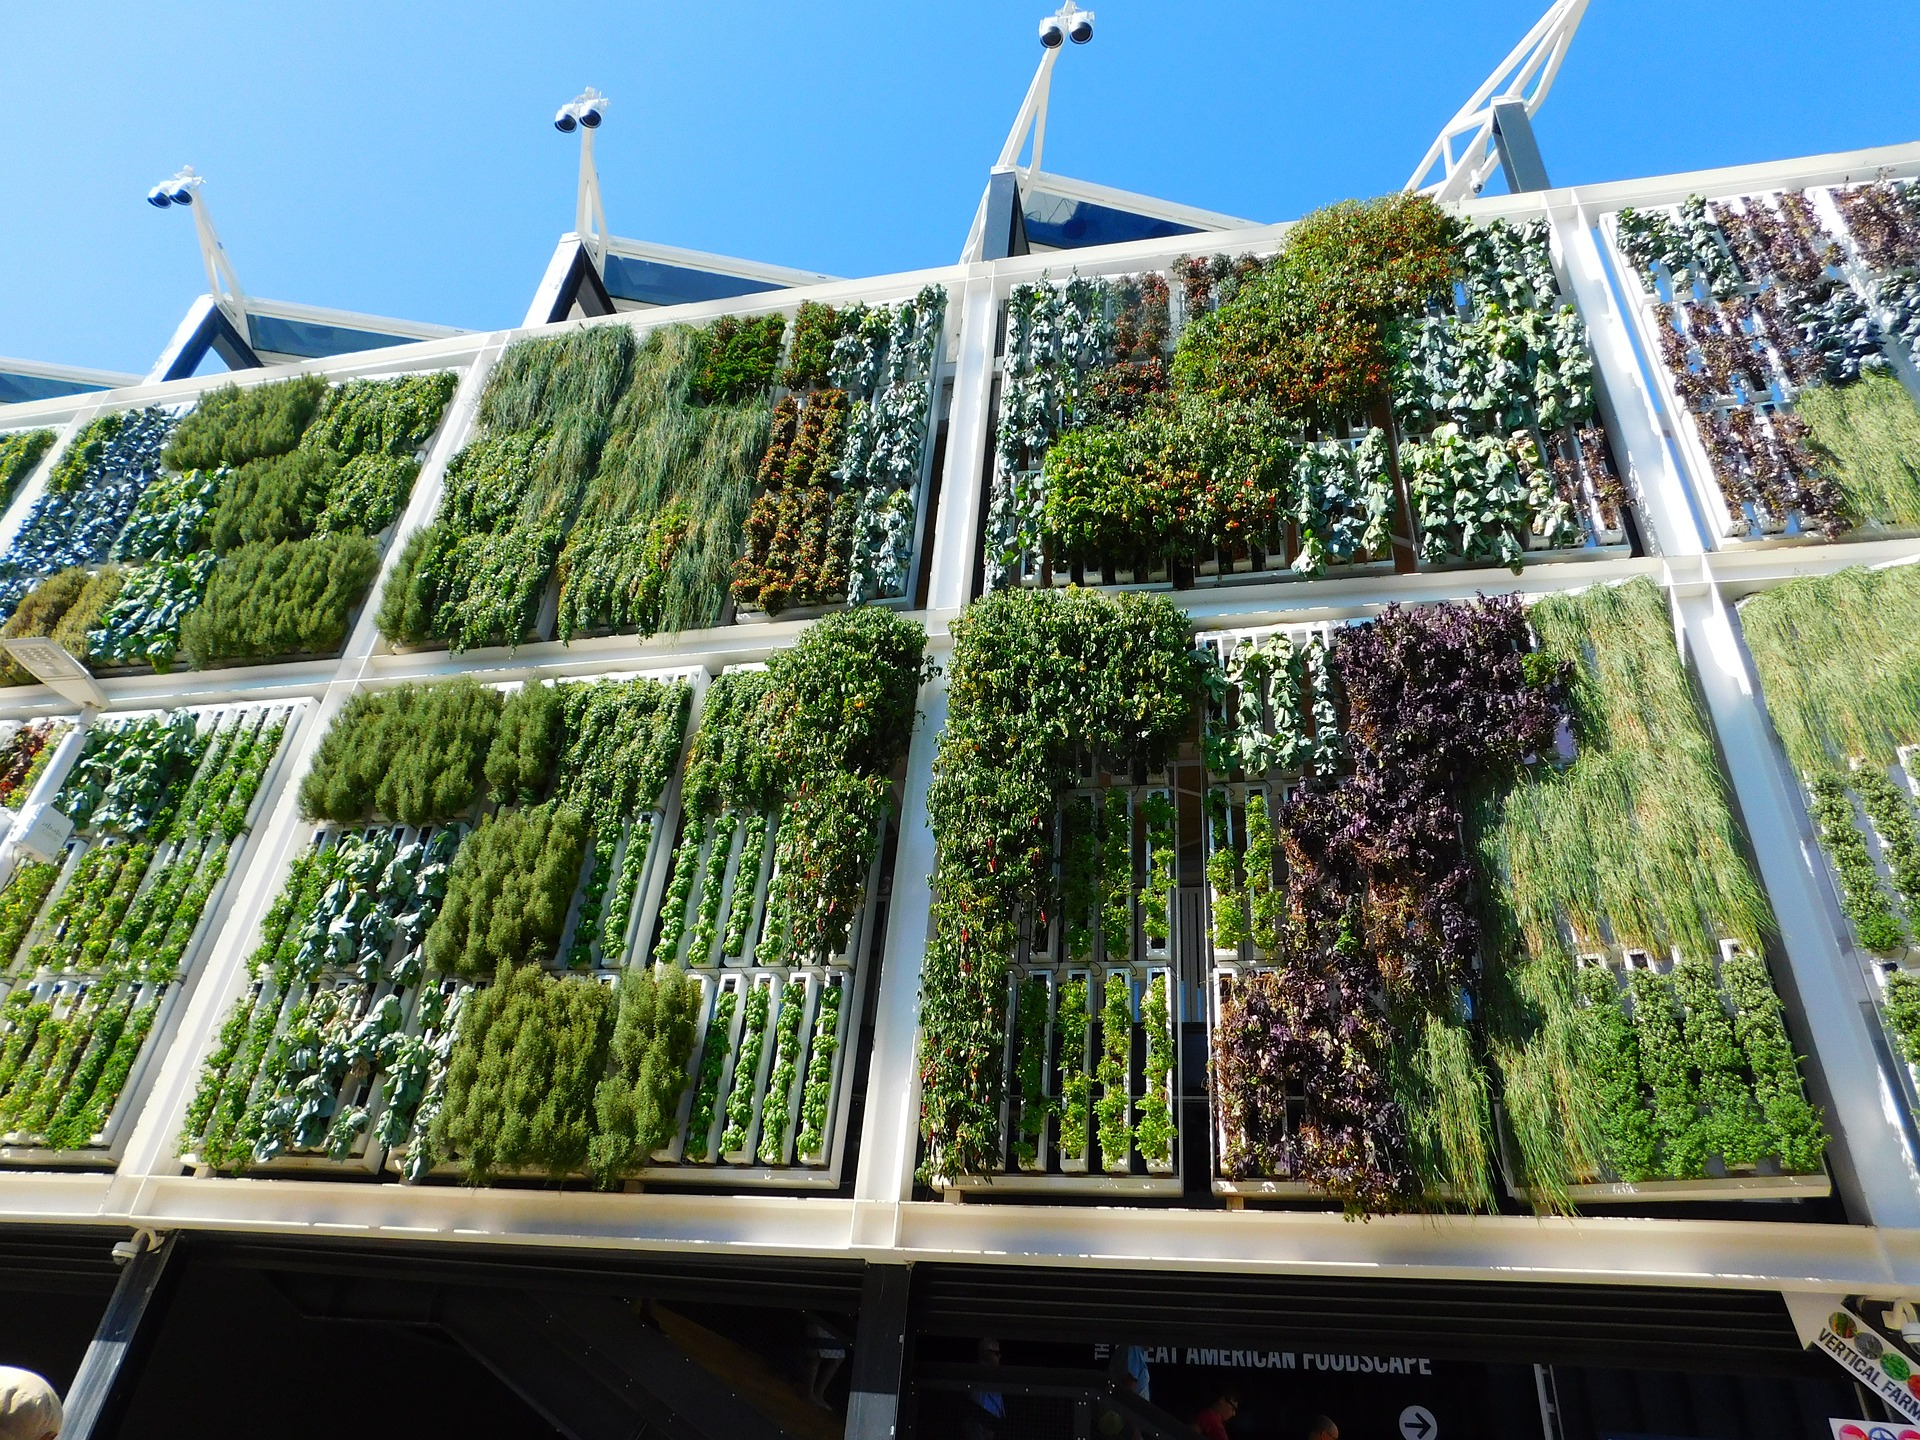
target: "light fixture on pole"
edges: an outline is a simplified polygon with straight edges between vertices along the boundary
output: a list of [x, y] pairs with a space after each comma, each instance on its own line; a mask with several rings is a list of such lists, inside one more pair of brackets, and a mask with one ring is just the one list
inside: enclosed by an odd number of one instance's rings
[[203, 191], [205, 180], [189, 166], [184, 166], [176, 175], [151, 188], [146, 195], [148, 202], [161, 210], [177, 206], [191, 210], [211, 296], [241, 336], [247, 335], [244, 293], [233, 265], [215, 229]]
[[608, 231], [593, 154], [594, 133], [602, 123], [610, 100], [592, 87], [588, 87], [574, 100], [558, 109], [553, 121], [555, 128], [563, 134], [579, 133], [581, 142], [579, 179], [577, 194], [575, 231], [598, 271], [602, 268]]
[[[1052, 69], [1067, 39], [1080, 46], [1092, 40], [1095, 18], [1094, 11], [1081, 9], [1073, 0], [1066, 0], [1059, 10], [1039, 21], [1038, 34], [1044, 53], [991, 174], [1015, 173], [1017, 177], [1029, 177], [1042, 169], [1042, 164]], [[980, 259], [984, 251], [989, 202], [993, 187], [990, 181], [988, 194], [983, 196], [962, 254], [963, 264]], [[1024, 168], [1017, 163], [1030, 133], [1032, 138], [1031, 156]]]

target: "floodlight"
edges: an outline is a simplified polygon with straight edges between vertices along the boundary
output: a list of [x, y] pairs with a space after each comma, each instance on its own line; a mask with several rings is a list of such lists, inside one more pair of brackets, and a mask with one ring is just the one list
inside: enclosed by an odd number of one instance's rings
[[1065, 37], [1065, 31], [1058, 17], [1050, 16], [1040, 22], [1038, 36], [1044, 49], [1055, 49], [1061, 46]]
[[579, 123], [589, 129], [597, 128], [601, 123], [603, 118], [602, 111], [594, 105], [588, 105], [579, 112]]
[[556, 114], [553, 122], [556, 129], [564, 134], [575, 132], [578, 123], [571, 106], [563, 106]]
[[1068, 30], [1069, 38], [1076, 44], [1086, 44], [1092, 39], [1094, 15], [1090, 12], [1081, 11], [1074, 16]]
[[146, 198], [148, 202], [157, 208], [166, 209], [172, 204], [166, 185], [156, 185], [147, 192]]
[[193, 202], [192, 188], [185, 185], [171, 185], [167, 191], [167, 197], [172, 203], [183, 206], [190, 206]]

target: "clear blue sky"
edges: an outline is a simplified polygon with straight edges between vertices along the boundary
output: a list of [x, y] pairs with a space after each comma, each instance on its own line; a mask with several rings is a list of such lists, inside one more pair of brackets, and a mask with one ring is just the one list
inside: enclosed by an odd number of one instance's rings
[[[613, 232], [854, 276], [950, 262], [1039, 53], [1034, 27], [1051, 0], [811, 4], [734, 0], [727, 7], [642, 0], [513, 6], [440, 0], [68, 3], [0, 6], [0, 119], [9, 179], [0, 218], [0, 354], [144, 371], [203, 282], [187, 215], [145, 206], [143, 191], [187, 162], [209, 177], [213, 212], [247, 289], [259, 295], [479, 328], [518, 323], [557, 235], [571, 225], [577, 144], [551, 130], [552, 110], [591, 83], [615, 101], [597, 146]], [[1358, 0], [1307, 5], [1240, 0], [1220, 28], [1194, 3], [1099, 0], [1096, 41], [1061, 57], [1046, 153], [1051, 170], [1266, 221], [1400, 186], [1436, 131], [1544, 8], [1545, 0]], [[1577, 183], [1920, 139], [1920, 5], [1848, 0], [1594, 0], [1537, 130], [1555, 182]]]

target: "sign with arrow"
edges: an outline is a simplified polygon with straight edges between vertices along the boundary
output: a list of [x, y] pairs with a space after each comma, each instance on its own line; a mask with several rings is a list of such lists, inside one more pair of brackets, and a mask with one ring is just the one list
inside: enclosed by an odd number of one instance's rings
[[1828, 1295], [1788, 1293], [1785, 1298], [1801, 1342], [1825, 1353], [1897, 1414], [1920, 1423], [1920, 1366], [1884, 1338], [1860, 1316]]
[[1426, 1407], [1412, 1404], [1401, 1411], [1399, 1418], [1399, 1431], [1404, 1440], [1436, 1440], [1439, 1428], [1434, 1416]]

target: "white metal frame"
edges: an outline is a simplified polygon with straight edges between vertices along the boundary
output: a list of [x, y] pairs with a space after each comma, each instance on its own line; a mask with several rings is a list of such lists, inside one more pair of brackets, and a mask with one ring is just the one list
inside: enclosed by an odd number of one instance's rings
[[1549, 9], [1440, 132], [1404, 188], [1424, 192], [1443, 202], [1477, 196], [1500, 162], [1495, 137], [1494, 106], [1504, 102], [1523, 102], [1529, 120], [1537, 114], [1555, 80], [1589, 0], [1554, 0]]
[[[1904, 1090], [1876, 1062], [1865, 978], [1844, 952], [1832, 893], [1807, 858], [1811, 835], [1768, 726], [1729, 606], [1738, 597], [1800, 575], [1920, 557], [1920, 538], [1775, 549], [1713, 550], [1663, 426], [1663, 402], [1640, 380], [1632, 333], [1594, 223], [1617, 206], [1873, 175], [1881, 166], [1920, 167], [1920, 144], [1729, 170], [1466, 202], [1466, 215], [1548, 216], [1563, 281], [1587, 319], [1597, 359], [1603, 414], [1654, 553], [1559, 566], [1364, 576], [1176, 595], [1199, 631], [1314, 623], [1373, 613], [1386, 604], [1486, 592], [1538, 594], [1632, 576], [1647, 576], [1669, 594], [1682, 647], [1700, 683], [1783, 935], [1782, 988], [1818, 1061], [1816, 1098], [1835, 1133], [1834, 1182], [1856, 1225], [1636, 1218], [1382, 1217], [1360, 1227], [1334, 1213], [1145, 1209], [1116, 1194], [1099, 1206], [1058, 1206], [1010, 1196], [1000, 1204], [915, 1200], [918, 1099], [915, 1051], [934, 853], [925, 805], [947, 700], [945, 677], [927, 681], [908, 757], [881, 983], [865, 999], [874, 1027], [861, 1149], [849, 1196], [633, 1194], [192, 1178], [174, 1159], [175, 1134], [275, 880], [302, 831], [291, 799], [320, 736], [356, 687], [464, 673], [492, 681], [754, 662], [793, 640], [805, 622], [784, 621], [641, 640], [631, 635], [467, 653], [387, 654], [376, 642], [372, 598], [339, 660], [104, 680], [110, 711], [247, 699], [314, 699], [264, 803], [246, 872], [236, 883], [115, 1172], [0, 1175], [0, 1220], [640, 1249], [698, 1245], [732, 1252], [1400, 1276], [1631, 1282], [1889, 1294], [1920, 1290], [1920, 1163], [1903, 1137]], [[898, 300], [932, 279], [950, 286], [952, 403], [939, 518], [924, 546], [931, 651], [945, 656], [948, 626], [974, 586], [998, 306], [1010, 285], [1043, 272], [1128, 273], [1198, 248], [1188, 237], [792, 290], [648, 313], [645, 324], [792, 308], [800, 301]], [[395, 538], [430, 521], [447, 461], [464, 440], [489, 366], [519, 330], [441, 339], [237, 376], [243, 384], [311, 372], [337, 378], [461, 367], [463, 379]], [[230, 378], [222, 375], [9, 407], [4, 423], [76, 427], [103, 409], [186, 401]], [[0, 692], [0, 719], [73, 713], [42, 687]], [[1287, 228], [1267, 225], [1205, 240], [1219, 249], [1271, 251]]]

